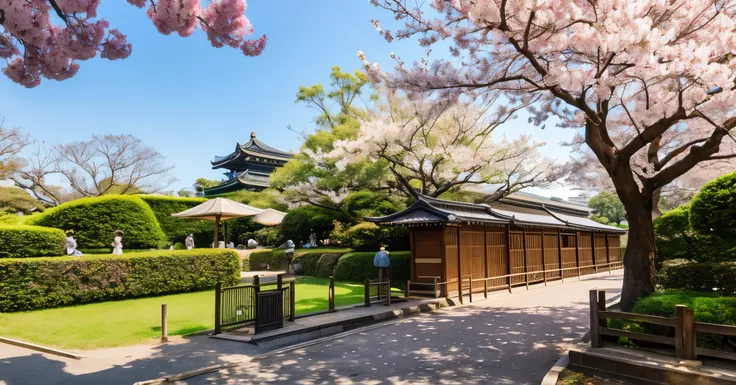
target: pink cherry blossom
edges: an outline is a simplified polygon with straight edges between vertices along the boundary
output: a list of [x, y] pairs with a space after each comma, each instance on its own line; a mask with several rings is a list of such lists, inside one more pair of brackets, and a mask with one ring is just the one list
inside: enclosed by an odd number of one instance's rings
[[[7, 59], [7, 65], [2, 72], [13, 81], [30, 88], [39, 85], [42, 77], [55, 80], [65, 80], [75, 75], [80, 67], [78, 61], [89, 60], [100, 54], [101, 58], [112, 60], [128, 58], [132, 51], [132, 45], [128, 42], [125, 34], [116, 29], [109, 29], [109, 24], [104, 18], [96, 19], [100, 0], [0, 0], [0, 9], [3, 19], [0, 24], [0, 58]], [[150, 4], [146, 13], [161, 34], [169, 35], [174, 32], [183, 37], [188, 37], [200, 26], [214, 47], [228, 46], [239, 49], [246, 56], [258, 56], [264, 50], [267, 40], [265, 35], [257, 39], [248, 39], [253, 32], [253, 27], [245, 15], [246, 0], [213, 0], [204, 11], [201, 0], [127, 0], [130, 4], [140, 8]], [[54, 15], [52, 23], [50, 15]]]

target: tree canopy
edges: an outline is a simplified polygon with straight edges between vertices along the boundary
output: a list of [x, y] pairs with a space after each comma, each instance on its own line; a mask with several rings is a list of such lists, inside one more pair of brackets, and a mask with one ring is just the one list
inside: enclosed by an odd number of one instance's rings
[[606, 218], [608, 222], [614, 222], [620, 225], [626, 218], [626, 212], [624, 207], [617, 195], [613, 192], [604, 191], [594, 196], [588, 202], [589, 208], [593, 209], [593, 213], [599, 216]]
[[[79, 70], [79, 61], [89, 60], [97, 56], [110, 60], [126, 59], [132, 52], [132, 46], [123, 32], [110, 26], [108, 21], [103, 18], [97, 18], [97, 10], [101, 0], [44, 0], [38, 1], [0, 0], [0, 58], [6, 59], [7, 65], [1, 71], [13, 81], [29, 88], [39, 86], [42, 77], [60, 81], [73, 77]], [[201, 0], [127, 0], [131, 5], [142, 8], [148, 4], [147, 15], [161, 34], [168, 35], [175, 33], [182, 37], [189, 37], [199, 26], [204, 31], [213, 47], [227, 46], [241, 50], [245, 56], [257, 56], [264, 50], [266, 42], [266, 34], [257, 39], [248, 38], [255, 31], [245, 14], [246, 0], [213, 0], [205, 7]], [[61, 23], [55, 23], [56, 17]]]

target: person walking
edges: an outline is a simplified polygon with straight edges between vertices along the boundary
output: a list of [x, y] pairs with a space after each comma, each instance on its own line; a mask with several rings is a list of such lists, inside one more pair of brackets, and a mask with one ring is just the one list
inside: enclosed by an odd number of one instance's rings
[[293, 266], [293, 261], [294, 251], [295, 245], [293, 241], [289, 239], [285, 244], [286, 249], [285, 250], [285, 254], [287, 258], [287, 274], [295, 274], [295, 272]]

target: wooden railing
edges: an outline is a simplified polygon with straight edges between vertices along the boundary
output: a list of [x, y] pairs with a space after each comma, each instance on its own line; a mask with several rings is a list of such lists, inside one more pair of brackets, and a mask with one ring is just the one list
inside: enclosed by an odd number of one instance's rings
[[[684, 305], [677, 305], [675, 317], [665, 317], [607, 310], [606, 308], [605, 291], [590, 290], [589, 294], [590, 304], [590, 322], [591, 348], [598, 348], [603, 346], [603, 336], [623, 337], [635, 340], [650, 342], [674, 347], [676, 357], [681, 359], [694, 360], [699, 356], [707, 356], [736, 361], [736, 353], [720, 350], [697, 347], [696, 342], [696, 333], [707, 333], [725, 336], [736, 336], [736, 326], [712, 324], [699, 322], [695, 322], [693, 310]], [[655, 325], [660, 325], [674, 328], [674, 337], [627, 331], [608, 327], [607, 319], [619, 319], [643, 322]]]
[[[487, 298], [488, 292], [506, 288], [510, 293], [513, 286], [525, 285], [528, 290], [530, 284], [542, 282], [546, 285], [549, 281], [561, 280], [564, 284], [565, 278], [564, 271], [576, 271], [578, 280], [582, 278], [581, 269], [585, 269], [594, 268], [597, 273], [599, 268], [607, 268], [609, 275], [613, 270], [623, 268], [623, 261], [617, 261], [603, 264], [574, 267], [552, 269], [548, 269], [496, 276], [473, 279], [471, 274], [463, 275], [459, 281], [457, 279], [444, 282], [439, 282], [440, 276], [419, 276], [418, 279], [429, 279], [433, 281], [429, 282], [407, 281], [406, 296], [411, 294], [412, 286], [417, 287], [423, 291], [433, 291], [435, 298], [442, 296], [443, 288], [446, 296], [448, 292], [447, 286], [451, 284], [457, 284], [458, 288], [458, 297], [461, 304], [464, 303], [464, 287], [468, 288], [467, 294], [471, 303], [473, 299], [474, 288], [483, 287], [482, 292], [484, 298]], [[507, 283], [503, 285], [489, 286], [488, 282], [491, 280], [503, 279], [507, 279]], [[543, 276], [542, 279], [534, 280], [530, 280], [528, 276], [536, 274]], [[514, 282], [511, 278], [524, 276], [524, 281], [520, 282]], [[558, 277], [548, 277], [549, 273], [554, 273], [556, 272], [560, 273]]]
[[[364, 302], [365, 306], [369, 306], [373, 303], [377, 303], [383, 302], [387, 305], [391, 305], [391, 281], [389, 280], [382, 282], [372, 282], [367, 279], [364, 282]], [[375, 289], [375, 296], [371, 292], [374, 287]]]

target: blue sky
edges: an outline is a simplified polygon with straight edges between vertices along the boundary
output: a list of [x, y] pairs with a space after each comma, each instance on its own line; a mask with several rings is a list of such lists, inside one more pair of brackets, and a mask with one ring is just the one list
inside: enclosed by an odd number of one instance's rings
[[[209, 162], [215, 155], [225, 155], [233, 150], [236, 142], [246, 142], [252, 130], [266, 143], [284, 150], [297, 150], [300, 144], [297, 135], [287, 130], [287, 124], [296, 129], [312, 129], [313, 111], [294, 101], [298, 86], [327, 82], [331, 65], [338, 65], [344, 70], [360, 69], [361, 64], [356, 55], [357, 50], [363, 50], [370, 60], [380, 62], [385, 69], [391, 67], [390, 52], [397, 52], [406, 62], [423, 55], [424, 51], [413, 41], [387, 43], [375, 30], [369, 21], [376, 18], [385, 26], [392, 27], [392, 15], [370, 5], [368, 0], [249, 0], [246, 14], [254, 25], [257, 35], [268, 34], [269, 44], [261, 56], [249, 59], [233, 48], [212, 48], [201, 29], [189, 38], [160, 35], [143, 11], [120, 0], [104, 0], [97, 12], [125, 34], [133, 45], [133, 53], [129, 58], [114, 62], [97, 58], [82, 63], [79, 72], [74, 78], [61, 82], [43, 80], [41, 86], [28, 90], [0, 75], [0, 113], [5, 119], [5, 127], [19, 127], [37, 140], [53, 144], [87, 139], [94, 134], [130, 134], [139, 138], [159, 151], [176, 166], [173, 173], [179, 180], [171, 189], [190, 187], [197, 177], [220, 178], [219, 170], [211, 170]], [[523, 116], [502, 129], [509, 137], [531, 132], [536, 140], [548, 142], [545, 154], [562, 160], [568, 157], [567, 151], [556, 144], [571, 134], [551, 127], [545, 130], [529, 126]], [[569, 192], [559, 188], [545, 194], [568, 196]]]

